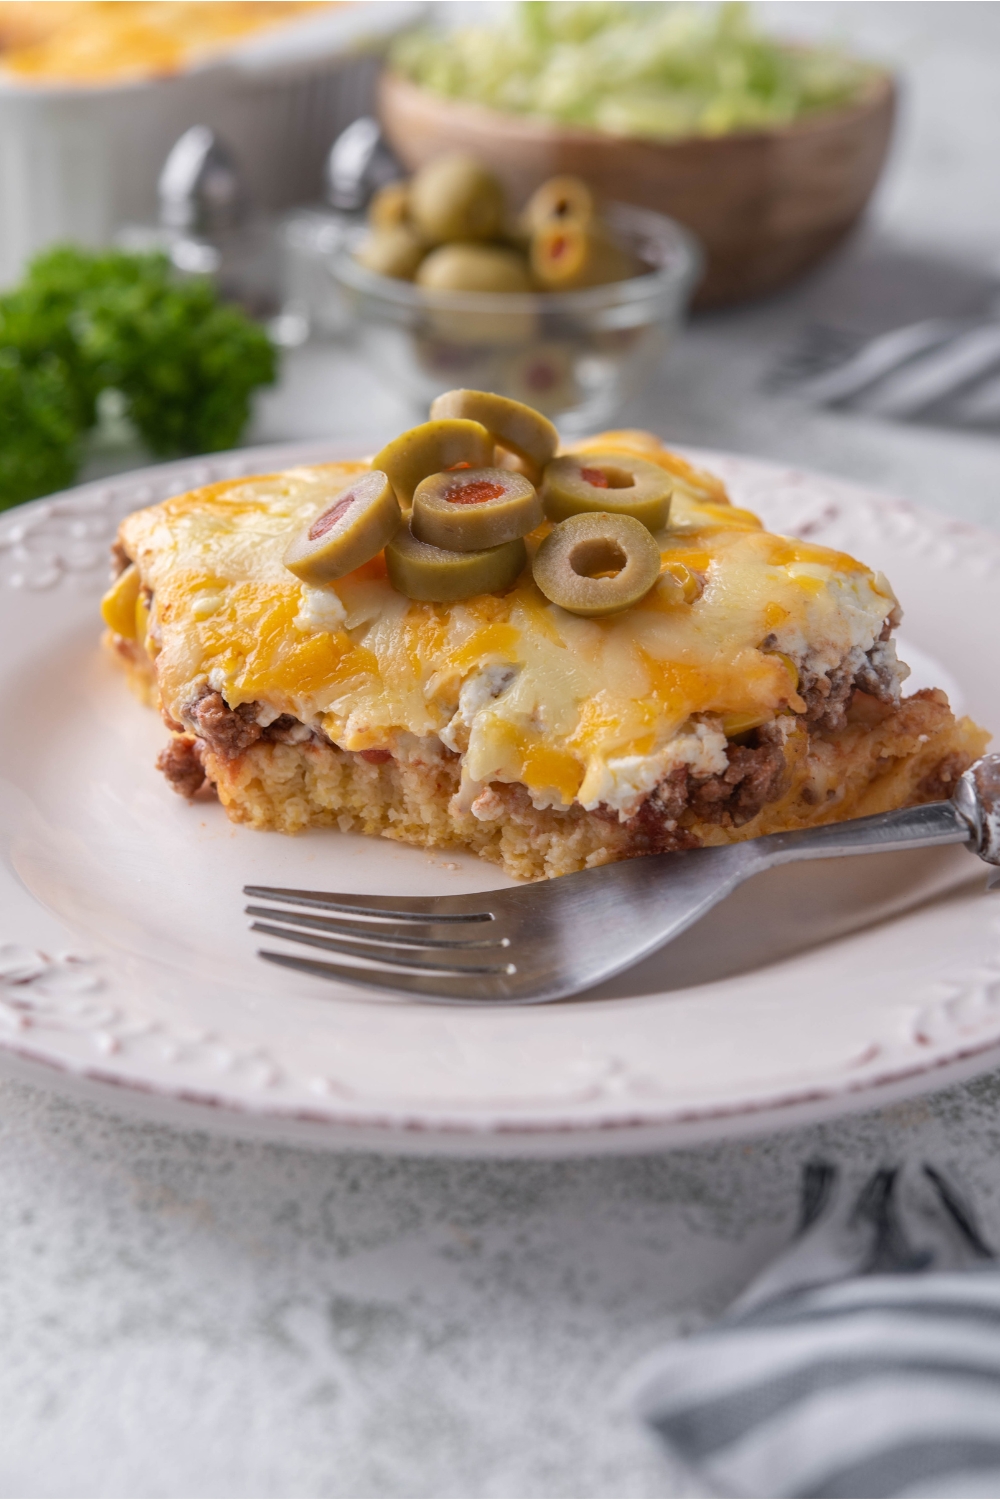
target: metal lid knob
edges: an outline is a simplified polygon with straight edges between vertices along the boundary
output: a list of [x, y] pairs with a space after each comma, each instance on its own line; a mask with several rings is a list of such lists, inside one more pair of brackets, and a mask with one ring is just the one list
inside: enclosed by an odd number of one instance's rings
[[242, 220], [245, 210], [245, 200], [236, 162], [232, 153], [208, 126], [196, 125], [189, 128], [177, 141], [167, 156], [158, 181], [161, 224], [170, 229], [208, 233], [231, 229]]
[[346, 212], [356, 212], [364, 209], [377, 189], [402, 175], [401, 168], [384, 141], [377, 121], [368, 115], [354, 120], [335, 140], [328, 157], [326, 167], [326, 198], [333, 208]]

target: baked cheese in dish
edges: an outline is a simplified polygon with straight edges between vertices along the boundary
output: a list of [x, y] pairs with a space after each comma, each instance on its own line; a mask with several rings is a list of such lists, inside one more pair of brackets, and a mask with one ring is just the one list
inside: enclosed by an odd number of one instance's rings
[[323, 0], [163, 0], [3, 0], [0, 4], [0, 70], [27, 82], [43, 84], [94, 85], [168, 75], [213, 58], [235, 43], [264, 30], [283, 26], [298, 15], [325, 8]]
[[[897, 662], [891, 634], [900, 610], [887, 579], [841, 552], [768, 533], [754, 515], [730, 504], [722, 485], [642, 433], [617, 431], [573, 449], [654, 463], [674, 481], [669, 520], [655, 536], [661, 559], [660, 578], [637, 604], [604, 618], [582, 618], [545, 598], [528, 567], [507, 590], [441, 603], [405, 598], [388, 579], [384, 553], [322, 587], [300, 581], [283, 562], [290, 535], [313, 521], [367, 464], [326, 465], [216, 484], [135, 513], [121, 527], [117, 551], [123, 571], [104, 604], [111, 646], [159, 706], [172, 734], [160, 767], [186, 796], [216, 793], [232, 819], [287, 832], [325, 824], [428, 846], [464, 845], [527, 879], [557, 874], [637, 854], [693, 847], [849, 817], [943, 796], [986, 745], [987, 735], [968, 720], [956, 721], [942, 692], [901, 696], [907, 669]], [[553, 526], [547, 520], [525, 538], [529, 561]]]

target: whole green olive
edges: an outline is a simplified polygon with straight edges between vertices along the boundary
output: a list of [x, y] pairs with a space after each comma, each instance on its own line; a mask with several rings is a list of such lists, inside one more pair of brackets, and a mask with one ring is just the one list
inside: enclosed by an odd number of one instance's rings
[[372, 460], [372, 467], [385, 472], [401, 505], [410, 508], [415, 488], [427, 476], [460, 466], [464, 468], [482, 468], [489, 464], [493, 451], [493, 444], [489, 432], [479, 423], [466, 420], [447, 419], [426, 422], [406, 431], [388, 443]]
[[321, 586], [347, 574], [377, 555], [391, 538], [400, 524], [401, 514], [395, 494], [384, 471], [374, 470], [360, 475], [337, 493], [319, 515], [295, 534], [284, 555], [283, 564], [299, 578], [310, 585]]
[[554, 456], [558, 447], [558, 432], [549, 420], [529, 405], [491, 392], [459, 389], [444, 393], [432, 402], [430, 412], [432, 418], [458, 417], [479, 421], [491, 434], [497, 443], [515, 454], [528, 465], [532, 472], [529, 476], [537, 483], [545, 466]]
[[542, 498], [547, 516], [557, 522], [579, 513], [592, 512], [612, 513], [634, 517], [651, 531], [659, 531], [667, 522], [673, 490], [673, 479], [660, 465], [629, 455], [608, 453], [562, 454], [546, 466], [542, 491]]
[[485, 467], [434, 474], [422, 480], [414, 492], [411, 530], [416, 538], [440, 548], [469, 552], [495, 547], [522, 537], [539, 525], [543, 519], [542, 505], [533, 484], [523, 475], [502, 468]]
[[538, 336], [528, 346], [511, 352], [497, 366], [497, 381], [516, 398], [543, 412], [556, 414], [586, 399], [586, 387], [580, 382], [587, 379], [586, 360], [581, 360], [579, 344], [568, 338], [564, 340]]
[[367, 269], [379, 275], [412, 281], [426, 253], [426, 248], [412, 228], [404, 224], [398, 224], [394, 226], [371, 230], [354, 252], [354, 258]]
[[440, 246], [425, 256], [415, 275], [416, 284], [428, 290], [480, 293], [522, 293], [531, 291], [531, 280], [526, 259], [515, 250], [498, 246], [469, 243], [453, 243]]
[[564, 223], [571, 220], [585, 225], [595, 217], [595, 206], [593, 194], [587, 184], [577, 176], [568, 174], [553, 177], [542, 183], [531, 196], [522, 214], [522, 222], [530, 235], [545, 225], [553, 222]]
[[414, 600], [447, 603], [481, 594], [492, 593], [510, 587], [525, 567], [527, 556], [523, 540], [517, 539], [498, 546], [476, 551], [459, 551], [439, 548], [415, 538], [409, 526], [402, 526], [384, 550], [389, 581], [397, 591]]
[[597, 618], [620, 612], [641, 600], [657, 582], [660, 566], [660, 552], [649, 530], [632, 516], [620, 514], [579, 513], [555, 526], [538, 548], [532, 564], [534, 580], [543, 594], [552, 602], [574, 614]]
[[367, 214], [368, 223], [373, 228], [382, 229], [395, 227], [409, 221], [409, 186], [405, 181], [399, 180], [385, 184], [377, 190], [369, 204]]
[[429, 243], [490, 240], [501, 233], [505, 215], [504, 190], [495, 176], [475, 157], [461, 152], [439, 156], [419, 169], [410, 182], [410, 214], [417, 229]]
[[610, 238], [602, 226], [571, 220], [552, 220], [542, 224], [532, 236], [530, 255], [532, 273], [539, 286], [548, 291], [576, 290], [623, 280], [638, 274], [640, 267], [634, 258]]

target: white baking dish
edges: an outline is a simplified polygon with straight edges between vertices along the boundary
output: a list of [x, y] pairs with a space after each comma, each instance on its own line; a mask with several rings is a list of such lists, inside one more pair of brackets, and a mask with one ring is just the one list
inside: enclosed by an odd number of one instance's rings
[[28, 85], [0, 72], [0, 287], [15, 282], [28, 258], [43, 246], [65, 239], [95, 246], [109, 241], [120, 224], [156, 218], [156, 179], [168, 150], [183, 130], [194, 123], [210, 125], [235, 150], [254, 206], [269, 211], [320, 196], [323, 160], [337, 132], [369, 106], [379, 44], [425, 9], [413, 0], [383, 0], [298, 18], [286, 27], [242, 41], [212, 62], [169, 77], [104, 87]]

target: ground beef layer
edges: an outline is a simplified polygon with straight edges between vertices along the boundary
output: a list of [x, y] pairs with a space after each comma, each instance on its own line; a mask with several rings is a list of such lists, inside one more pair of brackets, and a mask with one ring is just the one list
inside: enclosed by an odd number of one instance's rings
[[893, 706], [857, 690], [838, 729], [795, 722], [786, 735], [769, 728], [731, 746], [726, 774], [692, 783], [684, 772], [662, 784], [633, 818], [623, 823], [607, 809], [535, 809], [524, 787], [496, 782], [464, 813], [453, 806], [460, 779], [460, 759], [448, 751], [398, 762], [384, 751], [348, 752], [315, 737], [298, 740], [294, 721], [241, 733], [229, 724], [221, 737], [212, 732], [219, 705], [207, 701], [199, 720], [208, 731], [206, 739], [177, 733], [160, 759], [160, 767], [185, 796], [213, 787], [232, 820], [291, 834], [312, 826], [329, 826], [426, 847], [463, 847], [501, 865], [510, 875], [528, 879], [551, 877], [637, 855], [723, 843], [855, 817], [949, 796], [959, 775], [984, 751], [989, 736], [969, 720], [955, 721], [944, 693], [927, 689]]

